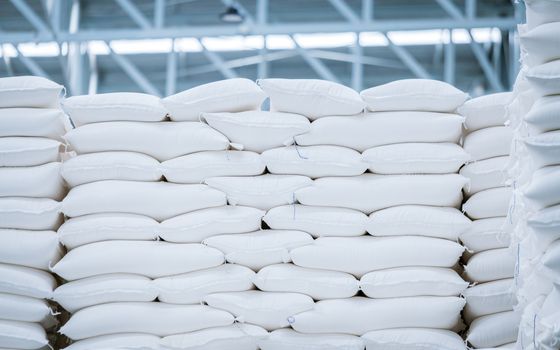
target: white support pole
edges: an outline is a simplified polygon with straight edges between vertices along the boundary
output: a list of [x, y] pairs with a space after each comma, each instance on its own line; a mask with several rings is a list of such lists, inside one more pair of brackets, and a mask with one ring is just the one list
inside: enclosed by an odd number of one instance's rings
[[88, 85], [88, 95], [97, 94], [98, 91], [99, 77], [97, 61], [97, 57], [94, 53], [88, 52], [89, 63], [90, 69], [90, 73]]
[[[263, 46], [259, 53], [261, 57], [261, 60], [258, 65], [257, 70], [257, 75], [259, 79], [267, 78], [269, 74], [269, 63], [266, 57], [268, 52], [267, 45], [267, 36], [263, 34]], [[265, 25], [268, 21], [268, 0], [257, 0], [257, 21], [259, 25]]]
[[362, 21], [367, 23], [372, 21], [374, 17], [374, 0], [362, 0], [362, 10], [361, 8], [362, 16]]
[[177, 53], [175, 50], [175, 41], [172, 45], [172, 50], [167, 55], [166, 83], [166, 87], [165, 92], [166, 96], [174, 95], [176, 91], [177, 71]]
[[476, 18], [477, 6], [477, 0], [465, 0], [465, 8], [466, 18], [471, 19], [472, 19]]
[[352, 88], [357, 91], [361, 91], [363, 88], [363, 68], [362, 59], [363, 51], [360, 45], [359, 40], [359, 33], [356, 33], [356, 41], [352, 48], [354, 59], [352, 63], [352, 76], [351, 80]]
[[145, 29], [151, 29], [152, 27], [151, 23], [137, 7], [129, 0], [115, 0], [117, 3], [128, 15], [140, 28]]
[[455, 84], [456, 66], [456, 60], [455, 45], [453, 39], [452, 31], [447, 30], [448, 41], [444, 45], [444, 72], [443, 76], [445, 81], [450, 84]]
[[[78, 42], [68, 42], [68, 58], [69, 92], [73, 95], [79, 95], [83, 94], [84, 76], [82, 50], [82, 44]], [[70, 15], [69, 32], [74, 33], [78, 32], [80, 24], [81, 8], [80, 0], [73, 0]]]
[[164, 27], [165, 17], [165, 12], [166, 0], [155, 0], [154, 7], [154, 27], [157, 28], [162, 28]]

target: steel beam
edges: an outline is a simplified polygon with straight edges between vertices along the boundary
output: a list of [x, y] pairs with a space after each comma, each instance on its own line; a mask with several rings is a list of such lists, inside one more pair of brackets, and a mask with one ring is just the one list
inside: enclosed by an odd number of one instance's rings
[[[83, 94], [84, 82], [83, 57], [82, 54], [82, 43], [78, 42], [68, 43], [68, 74], [69, 92], [73, 95], [79, 95]], [[74, 33], [78, 31], [80, 26], [81, 8], [80, 0], [73, 0], [71, 8], [69, 28], [69, 33]]]
[[351, 49], [353, 52], [354, 59], [352, 63], [351, 82], [352, 88], [357, 91], [361, 91], [363, 87], [363, 66], [361, 58], [363, 54], [362, 48], [359, 44], [359, 39], [357, 38], [355, 43]]
[[154, 7], [154, 27], [157, 28], [161, 28], [164, 26], [165, 18], [165, 12], [166, 0], [155, 0]]
[[173, 44], [172, 51], [167, 54], [166, 82], [165, 94], [168, 96], [175, 94], [176, 90], [177, 72], [177, 53], [175, 50]]
[[367, 23], [372, 21], [374, 17], [374, 0], [362, 0], [362, 7], [361, 9], [362, 21]]
[[129, 0], [115, 0], [117, 3], [128, 15], [140, 28], [145, 29], [151, 29], [152, 27], [151, 23], [137, 7]]
[[27, 68], [32, 75], [43, 77], [49, 79], [51, 79], [48, 73], [44, 70], [32, 59], [22, 54], [19, 49], [16, 45], [12, 45], [13, 49], [17, 52], [18, 56], [17, 57], [20, 62]]
[[[340, 52], [324, 50], [316, 49], [311, 49], [307, 52], [314, 57], [330, 60], [345, 62], [349, 62], [351, 63], [355, 61], [356, 57], [352, 54]], [[401, 63], [392, 59], [379, 58], [368, 56], [361, 56], [360, 61], [362, 64], [367, 65], [383, 67], [399, 69], [406, 69], [408, 68]]]
[[11, 2], [17, 9], [33, 26], [39, 32], [49, 32], [49, 28], [40, 16], [23, 0], [11, 0]]
[[344, 0], [328, 0], [331, 4], [344, 18], [350, 22], [355, 23], [359, 23], [360, 19], [356, 14]]
[[335, 82], [339, 82], [339, 80], [322, 61], [310, 55], [305, 49], [301, 48], [295, 39], [292, 36], [291, 38], [296, 48], [296, 50], [299, 54], [310, 67], [316, 72], [319, 77], [323, 79], [328, 80]]
[[207, 50], [207, 49], [201, 41], [200, 43], [203, 48], [203, 53], [210, 62], [217, 68], [216, 70], [220, 71], [226, 79], [237, 78], [238, 74], [232, 69], [226, 66], [224, 60], [216, 53], [212, 51]]
[[[257, 75], [259, 79], [267, 78], [269, 74], [269, 61], [264, 58], [268, 52], [267, 45], [267, 36], [263, 36], [263, 47], [260, 51], [261, 59], [257, 67]], [[269, 4], [268, 0], [257, 0], [257, 20], [260, 25], [265, 25], [268, 21], [268, 10]]]
[[444, 74], [443, 72], [444, 81], [450, 84], [455, 84], [456, 68], [456, 58], [455, 45], [453, 41], [452, 33], [448, 29], [448, 33], [449, 41], [444, 44]]
[[99, 77], [99, 75], [97, 62], [97, 58], [96, 54], [88, 53], [90, 72], [88, 84], [88, 95], [97, 94], [98, 91]]
[[122, 55], [115, 53], [113, 49], [108, 44], [107, 46], [109, 49], [110, 55], [112, 58], [129, 77], [146, 93], [161, 97], [161, 93], [146, 77], [140, 70], [129, 61], [129, 59]]
[[432, 79], [432, 77], [421, 65], [404, 47], [395, 44], [386, 33], [385, 36], [391, 49], [400, 60], [413, 72], [416, 77], [426, 79]]

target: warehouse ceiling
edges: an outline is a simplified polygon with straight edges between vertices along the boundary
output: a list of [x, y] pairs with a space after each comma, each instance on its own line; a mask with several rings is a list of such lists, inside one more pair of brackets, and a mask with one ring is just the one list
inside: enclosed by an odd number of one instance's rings
[[[237, 0], [0, 0], [0, 38], [2, 58], [0, 76], [33, 74], [45, 76], [67, 86], [69, 95], [117, 91], [142, 91], [159, 95], [167, 95], [207, 82], [233, 77], [262, 78], [266, 77], [317, 78], [337, 81], [358, 90], [397, 79], [421, 77], [445, 80], [474, 95], [510, 89], [518, 68], [518, 46], [515, 40], [516, 23], [521, 22], [522, 5], [503, 0]], [[239, 15], [240, 22], [226, 22], [220, 15], [229, 10]]]

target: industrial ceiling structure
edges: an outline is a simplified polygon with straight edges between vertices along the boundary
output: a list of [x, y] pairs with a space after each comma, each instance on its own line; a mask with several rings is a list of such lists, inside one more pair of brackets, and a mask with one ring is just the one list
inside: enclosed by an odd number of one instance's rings
[[138, 91], [164, 96], [201, 84], [226, 78], [243, 77], [254, 79], [270, 77], [289, 78], [319, 78], [340, 82], [357, 90], [403, 78], [432, 78], [447, 81], [474, 95], [510, 89], [518, 70], [519, 50], [516, 38], [516, 24], [522, 22], [523, 4], [507, 0], [163, 0], [0, 0], [0, 44], [1, 49], [0, 76], [29, 75], [45, 76], [66, 86], [70, 95], [119, 91]]

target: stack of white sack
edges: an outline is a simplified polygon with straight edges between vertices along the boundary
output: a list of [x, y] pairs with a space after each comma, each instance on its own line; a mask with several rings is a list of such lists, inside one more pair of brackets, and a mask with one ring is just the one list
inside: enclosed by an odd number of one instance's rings
[[523, 66], [514, 88], [515, 98], [509, 109], [511, 122], [515, 127], [515, 133], [510, 174], [518, 189], [516, 193], [517, 210], [511, 214], [514, 230], [514, 243], [518, 252], [517, 296], [519, 303], [517, 308], [522, 314], [517, 345], [519, 349], [542, 350], [558, 349], [560, 345], [560, 183], [560, 69], [560, 2], [545, 0], [526, 0], [527, 23], [519, 27]]
[[466, 339], [474, 348], [489, 348], [514, 343], [517, 337], [520, 314], [512, 310], [515, 302], [514, 289], [515, 252], [509, 247], [511, 233], [506, 223], [512, 193], [512, 189], [507, 183], [507, 168], [513, 131], [506, 124], [507, 118], [506, 109], [512, 98], [512, 93], [507, 92], [483, 96], [468, 101], [457, 110], [465, 117], [466, 134], [462, 148], [471, 155], [471, 162], [463, 167], [459, 173], [471, 180], [464, 190], [466, 198], [463, 209], [470, 218], [474, 220], [470, 229], [463, 233], [460, 238], [469, 252], [470, 257], [465, 267], [465, 277], [474, 284], [463, 293], [467, 303], [464, 312], [464, 318], [470, 325]]
[[44, 78], [23, 76], [0, 79], [0, 348], [19, 349], [33, 349], [48, 348], [49, 341], [45, 329], [52, 329], [56, 324], [53, 310], [48, 302], [56, 285], [55, 278], [48, 272], [50, 266], [58, 261], [62, 252], [55, 233], [62, 220], [59, 202], [65, 194], [64, 183], [59, 173], [60, 165], [61, 137], [65, 132], [65, 117], [59, 105], [59, 96], [63, 87]]

